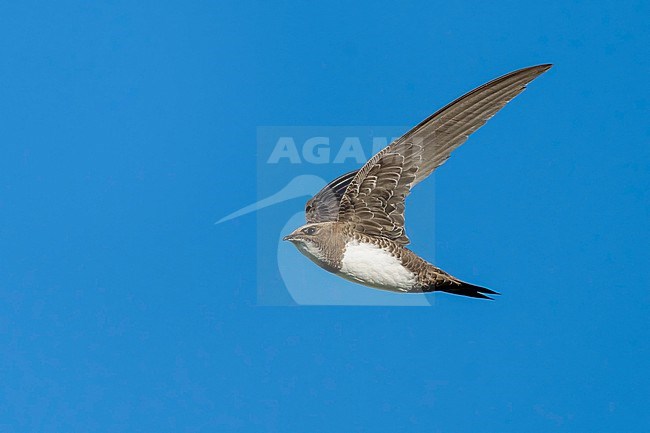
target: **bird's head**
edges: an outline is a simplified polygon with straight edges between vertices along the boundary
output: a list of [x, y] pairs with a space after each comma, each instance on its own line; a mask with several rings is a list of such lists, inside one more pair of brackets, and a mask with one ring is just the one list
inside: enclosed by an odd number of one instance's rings
[[319, 223], [310, 223], [302, 226], [283, 238], [283, 240], [292, 242], [299, 251], [311, 259], [318, 262], [325, 260], [329, 244], [333, 241], [332, 237], [334, 233], [334, 223], [330, 222], [323, 222]]
[[309, 243], [320, 243], [324, 234], [329, 231], [325, 227], [327, 223], [310, 223], [302, 226], [293, 231], [292, 233], [284, 237], [283, 240], [293, 242], [295, 245]]

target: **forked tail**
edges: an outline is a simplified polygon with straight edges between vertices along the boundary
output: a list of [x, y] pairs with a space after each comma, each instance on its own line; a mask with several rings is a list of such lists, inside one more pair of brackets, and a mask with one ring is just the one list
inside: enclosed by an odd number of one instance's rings
[[434, 290], [441, 291], [453, 294], [476, 298], [489, 299], [494, 299], [486, 295], [499, 295], [499, 293], [486, 288], [459, 281], [454, 281], [448, 280], [441, 284], [437, 284]]

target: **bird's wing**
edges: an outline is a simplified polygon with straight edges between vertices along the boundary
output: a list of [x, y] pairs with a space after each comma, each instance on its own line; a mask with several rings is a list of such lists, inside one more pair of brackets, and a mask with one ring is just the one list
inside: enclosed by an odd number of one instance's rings
[[357, 173], [357, 170], [345, 174], [337, 178], [328, 184], [306, 203], [305, 213], [307, 222], [311, 223], [331, 221], [336, 221], [338, 216], [341, 198], [349, 184]]
[[371, 235], [388, 238], [404, 245], [410, 243], [404, 228], [404, 201], [412, 187], [424, 179], [448, 159], [452, 151], [465, 142], [470, 134], [478, 129], [508, 102], [522, 91], [527, 84], [552, 66], [547, 64], [525, 68], [512, 72], [489, 82], [473, 90], [449, 104], [432, 115], [370, 159], [358, 172], [350, 182], [340, 201], [338, 220], [349, 222], [359, 231]]

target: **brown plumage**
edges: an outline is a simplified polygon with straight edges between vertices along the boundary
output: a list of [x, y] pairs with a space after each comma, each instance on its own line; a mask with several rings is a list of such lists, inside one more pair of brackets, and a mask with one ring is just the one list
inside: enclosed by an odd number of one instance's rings
[[470, 134], [479, 128], [509, 101], [523, 90], [528, 83], [549, 69], [552, 65], [539, 65], [512, 72], [475, 89], [441, 109], [374, 156], [361, 169], [346, 174], [334, 180], [308, 201], [306, 208], [307, 224], [285, 238], [293, 242], [300, 251], [320, 266], [343, 277], [372, 287], [409, 293], [439, 290], [472, 297], [487, 298], [486, 294], [497, 294], [491, 290], [465, 283], [427, 262], [405, 247], [409, 242], [404, 225], [405, 200], [414, 186], [423, 180], [448, 159], [452, 151], [465, 142]]

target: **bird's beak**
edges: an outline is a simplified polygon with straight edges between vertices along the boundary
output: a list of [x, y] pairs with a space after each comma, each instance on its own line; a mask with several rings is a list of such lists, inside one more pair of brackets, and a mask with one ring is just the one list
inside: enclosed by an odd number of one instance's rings
[[283, 241], [295, 241], [301, 238], [301, 237], [300, 233], [292, 232], [294, 233], [292, 233], [288, 235], [283, 238]]

